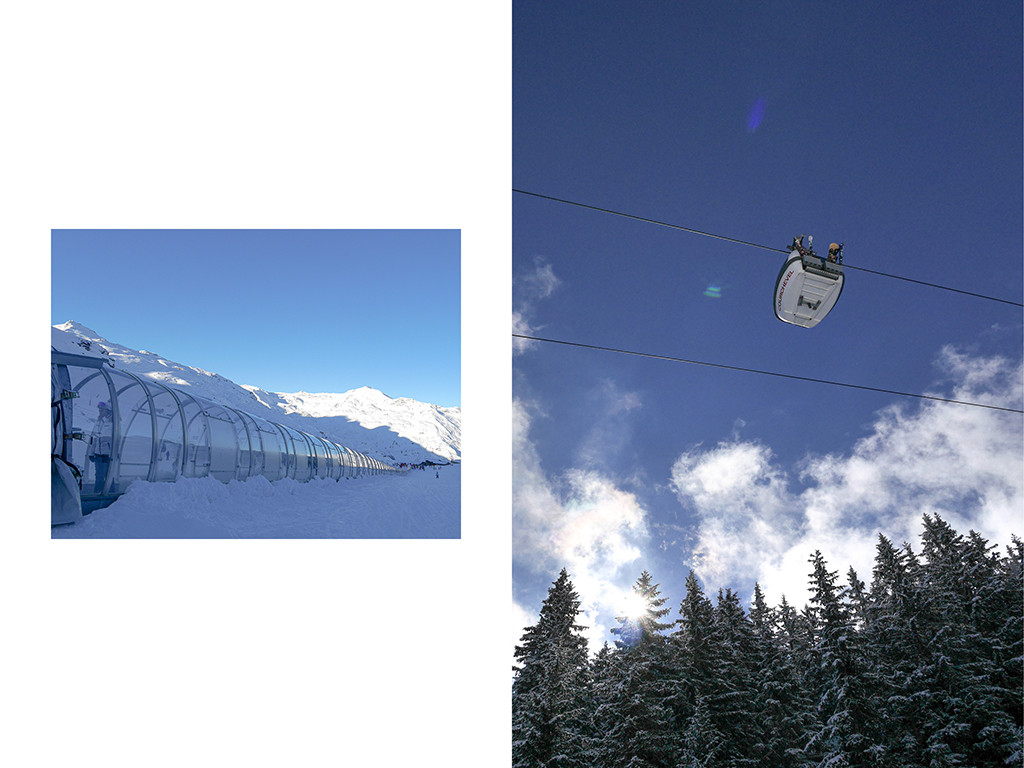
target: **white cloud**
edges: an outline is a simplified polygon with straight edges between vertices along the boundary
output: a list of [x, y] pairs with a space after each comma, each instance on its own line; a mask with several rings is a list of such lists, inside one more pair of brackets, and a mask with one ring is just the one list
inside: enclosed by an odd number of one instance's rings
[[592, 415], [589, 428], [581, 440], [575, 452], [575, 462], [579, 465], [593, 469], [609, 466], [623, 466], [622, 453], [630, 446], [633, 430], [629, 414], [642, 406], [641, 399], [638, 393], [622, 391], [611, 379], [602, 379], [583, 397]]
[[[512, 320], [512, 334], [534, 335], [533, 329], [530, 325], [525, 316], [519, 311], [513, 311]], [[524, 352], [537, 342], [527, 339], [513, 337], [513, 353], [518, 354]]]
[[545, 262], [538, 256], [535, 260], [535, 269], [521, 278], [525, 291], [534, 299], [543, 299], [549, 297], [560, 284], [560, 280], [555, 276], [551, 265]]
[[793, 537], [800, 534], [801, 522], [790, 497], [785, 473], [774, 464], [771, 450], [755, 443], [728, 442], [708, 451], [692, 450], [678, 457], [672, 469], [671, 484], [683, 504], [696, 513], [700, 522], [694, 552], [694, 565], [709, 586], [733, 586], [736, 572], [757, 563], [778, 564]]
[[[561, 282], [555, 275], [551, 266], [538, 256], [534, 261], [534, 270], [515, 277], [514, 282], [515, 305], [513, 309], [512, 326], [512, 334], [536, 335], [537, 330], [532, 319], [535, 312], [537, 303], [551, 296]], [[538, 343], [528, 339], [513, 338], [513, 354], [520, 354]]]
[[599, 618], [620, 609], [625, 590], [615, 585], [623, 576], [625, 566], [633, 564], [640, 558], [648, 539], [647, 514], [633, 494], [619, 488], [614, 480], [592, 469], [571, 469], [556, 479], [549, 478], [542, 468], [539, 456], [529, 437], [531, 419], [528, 405], [518, 400], [513, 400], [513, 552], [515, 561], [539, 573], [549, 573], [553, 579], [562, 566], [566, 568], [582, 601], [583, 618], [580, 623], [589, 627], [586, 631], [592, 650], [596, 650], [607, 633]]
[[[898, 544], [917, 544], [922, 514], [936, 512], [962, 533], [973, 528], [997, 546], [1009, 543], [1011, 534], [1020, 535], [1024, 502], [1024, 452], [1020, 415], [929, 400], [916, 408], [892, 407], [878, 413], [871, 435], [857, 442], [847, 454], [806, 458], [796, 479], [777, 463], [768, 448], [752, 442], [725, 442], [709, 450], [694, 449], [681, 455], [672, 469], [672, 484], [682, 504], [696, 513], [699, 524], [694, 559], [706, 583], [726, 587], [758, 580], [772, 603], [785, 594], [790, 602], [801, 606], [807, 597], [808, 557], [820, 549], [833, 569], [844, 575], [851, 564], [862, 580], [869, 582], [879, 531]], [[971, 358], [947, 347], [938, 364], [954, 381], [954, 399], [1017, 407], [1021, 400], [1022, 369], [999, 358]], [[803, 486], [794, 491], [789, 486], [798, 479]]]

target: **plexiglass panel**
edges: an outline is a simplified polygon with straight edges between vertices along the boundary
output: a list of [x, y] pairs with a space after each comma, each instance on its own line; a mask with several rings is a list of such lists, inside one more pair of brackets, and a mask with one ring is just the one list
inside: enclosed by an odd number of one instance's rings
[[263, 453], [264, 466], [263, 473], [269, 480], [278, 480], [284, 477], [284, 464], [283, 460], [286, 452], [283, 436], [276, 426], [267, 422], [257, 421]]
[[63, 403], [65, 435], [55, 435], [54, 444], [82, 473], [82, 501], [102, 499], [107, 504], [136, 480], [172, 481], [179, 477], [214, 477], [225, 482], [261, 475], [271, 480], [349, 477], [397, 470], [369, 457], [326, 439], [249, 414], [133, 374], [88, 362], [81, 365], [55, 362], [53, 382], [62, 381], [66, 370], [74, 396], [54, 397]]
[[114, 460], [117, 466], [117, 485], [110, 488], [109, 492], [116, 492], [121, 488], [125, 488], [135, 479], [149, 479], [150, 468], [154, 463], [153, 416], [147, 389], [139, 382], [120, 376], [112, 375], [116, 385], [121, 385], [117, 391], [117, 417], [120, 423], [120, 449]]
[[152, 402], [157, 424], [157, 448], [156, 465], [152, 480], [157, 481], [172, 481], [182, 472], [184, 453], [184, 425], [178, 402], [172, 393], [164, 387], [151, 388]]

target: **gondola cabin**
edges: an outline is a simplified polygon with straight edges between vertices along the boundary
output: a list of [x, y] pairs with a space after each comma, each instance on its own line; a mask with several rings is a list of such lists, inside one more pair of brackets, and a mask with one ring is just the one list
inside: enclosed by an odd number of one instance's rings
[[784, 322], [808, 328], [816, 326], [831, 310], [838, 300], [845, 282], [841, 260], [834, 262], [818, 256], [811, 251], [802, 252], [794, 247], [780, 272], [775, 285], [773, 308], [778, 319]]

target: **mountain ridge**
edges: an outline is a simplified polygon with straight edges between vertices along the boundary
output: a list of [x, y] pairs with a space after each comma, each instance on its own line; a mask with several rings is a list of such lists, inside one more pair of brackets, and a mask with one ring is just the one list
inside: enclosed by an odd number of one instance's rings
[[394, 398], [366, 385], [340, 393], [274, 393], [252, 385], [239, 385], [219, 374], [166, 359], [154, 352], [129, 348], [111, 341], [81, 323], [70, 321], [52, 327], [52, 349], [103, 358], [108, 365], [265, 418], [282, 422], [312, 434], [318, 434], [388, 462], [455, 461], [461, 459], [461, 408], [443, 407], [406, 398]]

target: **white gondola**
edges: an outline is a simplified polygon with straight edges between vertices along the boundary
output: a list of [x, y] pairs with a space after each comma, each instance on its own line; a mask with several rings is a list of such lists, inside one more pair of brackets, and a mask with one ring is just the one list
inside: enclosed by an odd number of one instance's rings
[[816, 326], [831, 310], [839, 299], [844, 283], [844, 277], [841, 258], [835, 262], [818, 256], [812, 251], [802, 253], [795, 247], [790, 253], [777, 278], [773, 300], [773, 308], [778, 319], [784, 322], [808, 328]]

